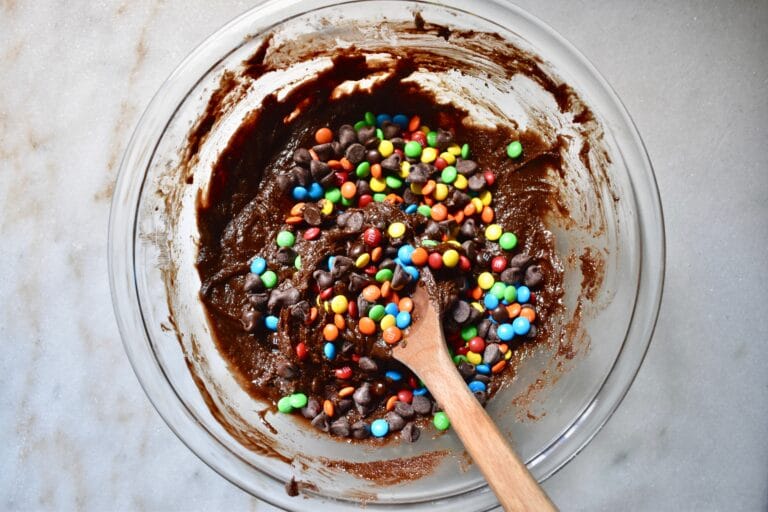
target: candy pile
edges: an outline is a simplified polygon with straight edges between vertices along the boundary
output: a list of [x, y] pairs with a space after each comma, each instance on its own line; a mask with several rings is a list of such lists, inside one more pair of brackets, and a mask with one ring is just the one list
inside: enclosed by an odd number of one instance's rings
[[[276, 236], [272, 261], [260, 255], [254, 257], [244, 283], [246, 301], [241, 320], [245, 331], [265, 335], [277, 346], [290, 342], [290, 356], [276, 370], [279, 389], [286, 391], [276, 406], [281, 413], [300, 411], [316, 427], [339, 437], [382, 437], [399, 430], [401, 438], [413, 442], [420, 434], [415, 419], [429, 416], [437, 430], [449, 429], [450, 421], [434, 402], [428, 391], [408, 369], [388, 357], [388, 347], [400, 341], [410, 325], [413, 306], [410, 296], [425, 267], [429, 268], [437, 284], [451, 292], [444, 319], [445, 335], [459, 371], [482, 404], [491, 391], [492, 376], [504, 370], [516, 346], [536, 335], [535, 289], [543, 283], [542, 269], [526, 254], [514, 252], [519, 240], [495, 222], [492, 192], [495, 175], [470, 158], [470, 146], [457, 144], [451, 131], [423, 126], [419, 117], [367, 113], [357, 124], [316, 130], [314, 146], [295, 150], [292, 167], [279, 175], [278, 184], [293, 201], [282, 229]], [[323, 379], [313, 378], [309, 389], [297, 389], [295, 384], [311, 365], [322, 368]], [[506, 149], [509, 158], [520, 158], [523, 147], [514, 140]]]

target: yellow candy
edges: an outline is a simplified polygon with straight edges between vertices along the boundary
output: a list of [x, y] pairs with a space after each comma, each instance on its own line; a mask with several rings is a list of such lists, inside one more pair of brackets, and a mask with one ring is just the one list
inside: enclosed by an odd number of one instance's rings
[[371, 179], [369, 184], [372, 191], [377, 192], [383, 192], [386, 188], [387, 186], [385, 181], [381, 179], [373, 177]]
[[396, 318], [394, 315], [388, 314], [381, 319], [380, 324], [381, 329], [384, 330], [388, 328], [396, 325]]
[[385, 158], [391, 155], [394, 151], [394, 147], [391, 141], [387, 140], [382, 140], [379, 145], [378, 148], [379, 153]]
[[437, 184], [433, 193], [433, 196], [436, 200], [441, 201], [445, 200], [447, 198], [449, 190], [447, 184], [442, 183]]
[[442, 257], [443, 265], [448, 268], [452, 268], [456, 266], [459, 262], [459, 258], [460, 258], [459, 254], [456, 250], [452, 249], [448, 249], [443, 253]]
[[461, 147], [457, 144], [453, 144], [447, 148], [447, 151], [455, 156], [459, 156], [461, 153]]
[[398, 238], [402, 237], [405, 233], [406, 227], [402, 222], [396, 222], [391, 224], [388, 228], [388, 233], [390, 237], [394, 238]]
[[476, 212], [479, 213], [481, 212], [483, 208], [483, 204], [481, 200], [480, 199], [476, 197], [477, 198], [472, 198], [471, 202], [475, 208]]
[[331, 302], [331, 308], [334, 313], [342, 314], [347, 311], [348, 305], [348, 301], [346, 297], [342, 295], [334, 296]]
[[501, 237], [503, 230], [501, 226], [497, 224], [491, 224], [486, 228], [485, 232], [485, 236], [487, 240], [494, 241], [498, 240]]
[[323, 307], [326, 312], [330, 312], [330, 302], [328, 301], [323, 301]]
[[321, 213], [324, 215], [329, 215], [332, 213], [334, 206], [332, 202], [324, 199], [322, 199], [321, 202]]
[[475, 301], [471, 303], [471, 306], [481, 313], [483, 313], [485, 310], [483, 306], [478, 302]]
[[509, 360], [510, 359], [512, 355], [512, 351], [510, 350], [509, 350], [505, 353], [504, 358], [505, 360]]
[[448, 240], [444, 243], [457, 247], [461, 247], [461, 243], [456, 240], [452, 239], [450, 240]]
[[371, 257], [369, 253], [364, 253], [359, 256], [358, 257], [355, 262], [355, 266], [358, 268], [363, 268], [367, 266], [370, 262], [371, 261]]
[[420, 131], [422, 131], [425, 135], [429, 133], [431, 131], [429, 127], [425, 125], [423, 125], [420, 127]]
[[479, 275], [477, 279], [478, 285], [481, 289], [486, 290], [490, 289], [494, 285], [495, 280], [492, 274], [488, 272], [484, 272]]
[[406, 178], [409, 176], [410, 172], [411, 164], [407, 161], [403, 161], [401, 164], [399, 174], [401, 178]]
[[487, 206], [491, 204], [492, 200], [492, 194], [487, 190], [483, 190], [478, 196], [484, 206]]
[[456, 161], [456, 156], [453, 154], [447, 151], [445, 151], [438, 156], [444, 160], [445, 160], [448, 165], [453, 165]]
[[458, 189], [462, 190], [466, 189], [468, 185], [468, 181], [466, 177], [462, 175], [458, 174], [453, 184]]
[[419, 195], [423, 195], [422, 188], [424, 184], [411, 183], [410, 188], [410, 189], [414, 194]]
[[469, 351], [466, 355], [467, 361], [472, 364], [477, 365], [482, 363], [482, 356], [478, 353], [474, 353], [476, 352]]
[[421, 162], [426, 163], [431, 163], [435, 161], [437, 157], [438, 153], [436, 148], [428, 147], [423, 149], [421, 156]]

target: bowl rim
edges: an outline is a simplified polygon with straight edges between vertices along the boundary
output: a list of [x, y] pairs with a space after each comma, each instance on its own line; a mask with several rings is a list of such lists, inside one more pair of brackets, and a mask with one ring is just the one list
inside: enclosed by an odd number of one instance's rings
[[[229, 472], [215, 455], [191, 440], [190, 428], [205, 431], [206, 435], [233, 457], [238, 457], [199, 421], [181, 398], [154, 356], [154, 349], [141, 307], [128, 307], [141, 302], [135, 272], [135, 245], [138, 228], [139, 205], [149, 168], [158, 145], [180, 105], [203, 78], [195, 77], [192, 87], [184, 77], [195, 64], [217, 54], [219, 59], [209, 63], [209, 71], [246, 42], [242, 36], [254, 33], [248, 30], [252, 21], [265, 13], [275, 14], [296, 8], [300, 0], [261, 0], [254, 6], [218, 29], [190, 52], [158, 89], [140, 118], [124, 153], [117, 177], [110, 210], [108, 242], [109, 280], [114, 311], [124, 347], [139, 382], [153, 406], [176, 436], [208, 466], [242, 490], [276, 506], [290, 508], [292, 504], [262, 488], [249, 486]], [[487, 4], [501, 8], [518, 17], [565, 50], [595, 81], [627, 129], [631, 147], [637, 150], [643, 168], [630, 173], [630, 186], [636, 210], [640, 256], [638, 271], [638, 287], [626, 334], [615, 360], [602, 383], [580, 413], [540, 452], [525, 462], [531, 466], [543, 465], [539, 481], [544, 481], [563, 467], [588, 445], [614, 413], [636, 378], [648, 349], [656, 326], [664, 285], [666, 254], [663, 210], [657, 183], [647, 150], [630, 115], [614, 90], [586, 57], [549, 25], [507, 0], [488, 0]], [[497, 22], [469, 10], [458, 0], [407, 0], [408, 4], [440, 7], [466, 13], [500, 26]], [[309, 9], [300, 8], [303, 13], [332, 6], [380, 0], [315, 0]], [[171, 111], [164, 126], [148, 131], [147, 122], [170, 109], [161, 107], [170, 101], [175, 106]], [[566, 443], [576, 446], [565, 457], [555, 460], [549, 458]], [[153, 384], [147, 376], [159, 371], [168, 387], [164, 388]], [[485, 484], [477, 488], [456, 494], [449, 499], [489, 490]], [[353, 500], [336, 500], [326, 496], [316, 495], [321, 499], [347, 505], [357, 503]], [[299, 14], [295, 14], [259, 30], [258, 35]], [[373, 510], [401, 505], [393, 503], [369, 504]], [[144, 343], [133, 342], [138, 326], [142, 329]], [[282, 483], [258, 468], [254, 469], [283, 488]], [[632, 332], [643, 342], [628, 343]], [[143, 175], [141, 180], [131, 179], [137, 168]], [[650, 193], [638, 197], [638, 185]], [[621, 370], [629, 368], [629, 379]], [[651, 224], [640, 221], [650, 216]], [[240, 43], [231, 45], [236, 35]], [[169, 386], [176, 401], [167, 393]], [[649, 232], [648, 225], [658, 230]], [[642, 317], [642, 325], [635, 323]]]

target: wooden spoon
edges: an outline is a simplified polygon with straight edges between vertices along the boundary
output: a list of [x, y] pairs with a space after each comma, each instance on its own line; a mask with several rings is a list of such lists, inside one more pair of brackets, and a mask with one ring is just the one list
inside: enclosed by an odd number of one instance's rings
[[454, 365], [447, 350], [439, 315], [423, 283], [419, 283], [412, 298], [414, 305], [414, 318], [407, 337], [393, 349], [393, 356], [415, 372], [450, 419], [453, 428], [506, 511], [555, 511], [555, 507], [500, 432], [492, 420], [471, 392]]

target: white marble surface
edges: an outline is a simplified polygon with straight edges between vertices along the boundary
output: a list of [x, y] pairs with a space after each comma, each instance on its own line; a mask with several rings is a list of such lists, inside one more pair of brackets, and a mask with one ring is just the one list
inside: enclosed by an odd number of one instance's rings
[[[168, 429], [146, 399], [124, 356], [111, 308], [106, 266], [106, 239], [110, 192], [121, 153], [144, 106], [175, 65], [208, 34], [248, 7], [249, 1], [158, 0], [41, 2], [0, 0], [0, 338], [0, 510], [178, 510], [269, 509], [226, 482], [191, 454]], [[669, 254], [666, 292], [655, 340], [634, 386], [614, 418], [585, 451], [544, 486], [563, 510], [766, 510], [768, 506], [768, 273], [764, 270], [768, 245], [768, 59], [768, 1], [609, 2], [519, 2], [565, 35], [591, 59], [618, 91], [638, 124], [656, 169], [666, 214]]]

